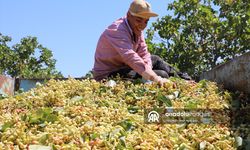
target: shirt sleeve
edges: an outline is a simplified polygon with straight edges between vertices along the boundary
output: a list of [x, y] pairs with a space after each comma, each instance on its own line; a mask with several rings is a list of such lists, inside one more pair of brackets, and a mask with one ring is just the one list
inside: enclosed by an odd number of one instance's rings
[[148, 51], [148, 49], [144, 38], [143, 35], [140, 37], [140, 42], [139, 46], [137, 50], [137, 52], [146, 64], [150, 66], [151, 68], [153, 67], [152, 64], [151, 55]]
[[112, 46], [118, 53], [121, 57], [124, 63], [131, 67], [132, 69], [141, 75], [146, 69], [150, 69], [151, 67], [150, 65], [146, 63], [142, 57], [136, 52], [133, 49], [132, 39], [130, 37], [129, 33], [128, 33], [124, 31], [113, 30], [109, 30], [109, 31], [106, 35], [106, 37]]

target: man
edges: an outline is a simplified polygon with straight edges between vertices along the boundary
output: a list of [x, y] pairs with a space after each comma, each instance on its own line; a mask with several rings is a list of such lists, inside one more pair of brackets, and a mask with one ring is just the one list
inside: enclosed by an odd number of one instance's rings
[[[146, 27], [150, 17], [154, 17], [159, 16], [152, 11], [149, 3], [144, 0], [134, 0], [131, 4], [126, 16], [117, 20], [110, 25], [102, 34], [98, 42], [95, 54], [95, 61], [93, 71], [94, 77], [97, 81], [119, 74], [123, 77], [128, 77], [134, 71], [145, 79], [153, 81], [158, 83], [162, 85], [166, 82], [170, 82], [170, 80], [166, 79], [171, 68], [164, 63], [159, 57], [155, 56], [151, 56], [147, 49], [147, 46], [143, 35], [143, 31]], [[155, 70], [154, 66], [159, 66], [159, 62], [162, 67], [160, 68], [163, 70]], [[154, 62], [154, 64], [151, 63]]]

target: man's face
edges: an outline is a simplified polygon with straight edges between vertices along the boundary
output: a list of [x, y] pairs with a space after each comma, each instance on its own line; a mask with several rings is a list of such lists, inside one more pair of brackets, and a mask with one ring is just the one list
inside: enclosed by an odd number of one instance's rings
[[145, 29], [149, 20], [150, 19], [147, 19], [131, 15], [132, 14], [128, 13], [128, 20], [131, 27], [134, 33], [138, 36], [140, 36], [142, 31]]

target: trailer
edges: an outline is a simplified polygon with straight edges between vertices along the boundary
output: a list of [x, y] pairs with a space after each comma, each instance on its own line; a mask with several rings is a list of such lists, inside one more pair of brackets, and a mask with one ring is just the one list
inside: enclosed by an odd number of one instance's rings
[[203, 73], [202, 75], [201, 73], [200, 79], [205, 79], [216, 82], [223, 85], [225, 89], [231, 90], [234, 91], [240, 91], [250, 94], [250, 52], [248, 52], [227, 62], [217, 66], [211, 70]]

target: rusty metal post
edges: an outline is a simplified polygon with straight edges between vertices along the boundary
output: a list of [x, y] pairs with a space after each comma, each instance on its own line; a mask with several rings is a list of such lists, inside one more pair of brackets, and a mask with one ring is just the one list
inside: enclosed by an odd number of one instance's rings
[[16, 79], [12, 78], [2, 75], [0, 75], [0, 94], [9, 95], [14, 95], [14, 86], [15, 80]]

